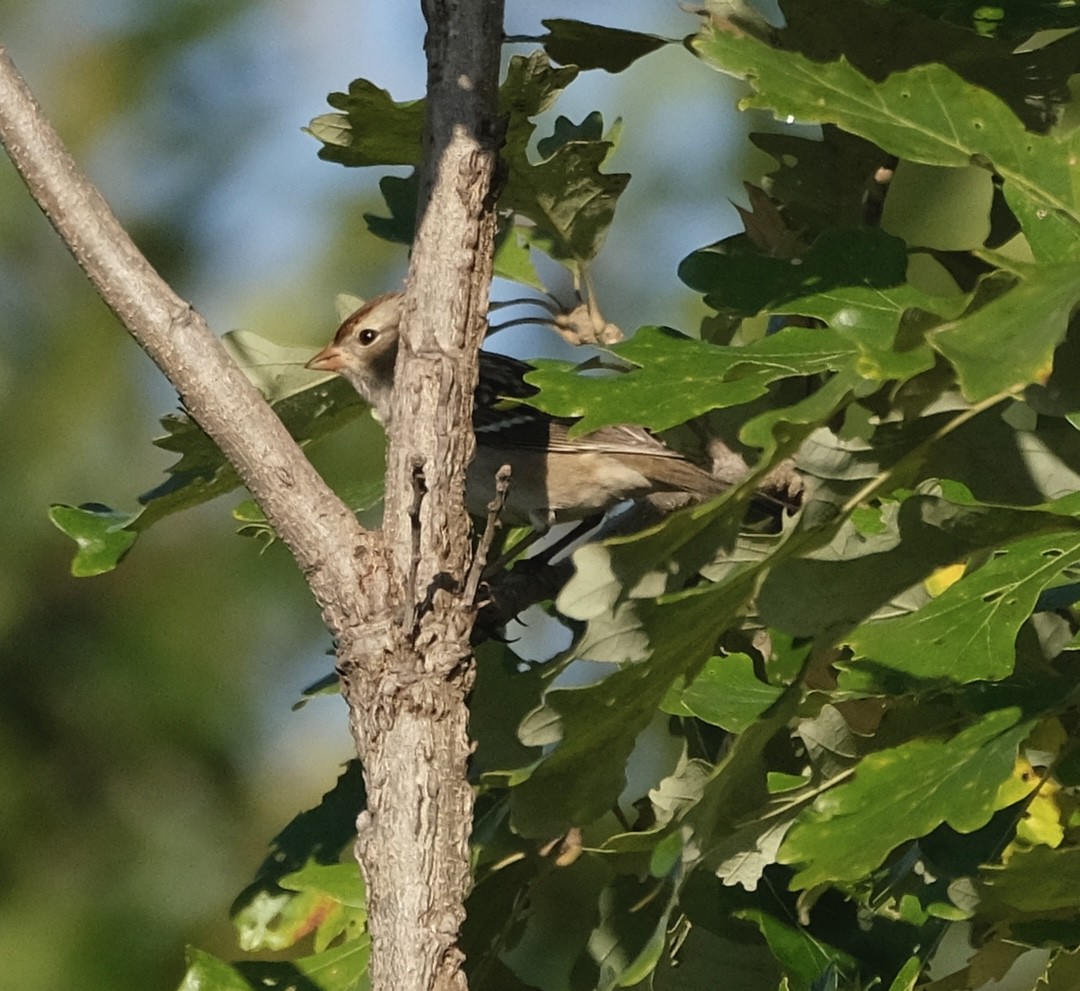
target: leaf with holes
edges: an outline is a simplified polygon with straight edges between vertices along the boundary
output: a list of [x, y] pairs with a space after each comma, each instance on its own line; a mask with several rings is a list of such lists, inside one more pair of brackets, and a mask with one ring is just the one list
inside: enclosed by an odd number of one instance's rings
[[998, 786], [1011, 775], [1019, 745], [1031, 730], [1031, 721], [1019, 721], [1019, 709], [995, 710], [948, 740], [917, 739], [867, 756], [858, 764], [855, 777], [821, 795], [788, 833], [779, 853], [779, 861], [799, 867], [791, 888], [804, 890], [829, 881], [856, 880], [874, 869], [901, 843], [927, 834], [945, 822], [962, 834], [984, 827], [998, 807]]
[[1000, 680], [1013, 670], [1016, 638], [1021, 625], [1030, 617], [1043, 590], [1059, 582], [1064, 572], [1080, 562], [1080, 533], [1042, 535], [1005, 546], [989, 563], [946, 589], [940, 596], [909, 616], [861, 625], [846, 639], [856, 658], [854, 669], [857, 675], [859, 658], [920, 678], [943, 678], [962, 683], [978, 680]]

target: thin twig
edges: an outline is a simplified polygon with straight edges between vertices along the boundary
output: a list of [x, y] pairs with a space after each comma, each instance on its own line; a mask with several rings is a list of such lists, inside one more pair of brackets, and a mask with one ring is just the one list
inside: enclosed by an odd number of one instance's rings
[[477, 546], [466, 581], [463, 602], [475, 606], [477, 592], [484, 573], [488, 555], [493, 544], [496, 533], [501, 526], [501, 515], [509, 492], [512, 470], [510, 465], [502, 465], [495, 475], [495, 496], [488, 504], [485, 529]]

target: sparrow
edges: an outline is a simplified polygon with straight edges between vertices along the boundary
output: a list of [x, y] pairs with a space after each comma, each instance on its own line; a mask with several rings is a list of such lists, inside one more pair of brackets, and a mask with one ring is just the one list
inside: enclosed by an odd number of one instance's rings
[[[532, 366], [507, 356], [481, 351], [473, 417], [477, 453], [467, 473], [467, 505], [471, 514], [482, 516], [494, 494], [496, 473], [504, 464], [511, 468], [510, 488], [501, 515], [505, 522], [545, 531], [554, 524], [596, 518], [621, 503], [662, 493], [685, 497], [683, 501], [701, 501], [718, 495], [729, 487], [658, 440], [644, 428], [632, 425], [608, 426], [572, 439], [568, 434], [576, 419], [553, 416], [521, 402], [539, 391], [523, 379]], [[384, 425], [389, 423], [404, 294], [399, 292], [376, 296], [344, 320], [331, 342], [306, 363], [308, 369], [339, 374], [351, 384]]]

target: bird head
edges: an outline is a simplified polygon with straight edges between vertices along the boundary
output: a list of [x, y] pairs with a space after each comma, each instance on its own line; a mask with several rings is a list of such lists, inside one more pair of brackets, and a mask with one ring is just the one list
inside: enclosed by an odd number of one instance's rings
[[373, 298], [346, 319], [339, 328], [332, 342], [315, 355], [305, 366], [312, 370], [337, 373], [346, 379], [383, 420], [388, 416], [398, 345], [399, 326], [404, 296], [400, 293], [388, 293]]

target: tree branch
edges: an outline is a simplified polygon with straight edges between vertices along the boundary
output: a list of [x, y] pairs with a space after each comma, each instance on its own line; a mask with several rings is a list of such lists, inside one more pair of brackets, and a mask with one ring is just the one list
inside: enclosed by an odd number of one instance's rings
[[[356, 624], [372, 610], [357, 595], [357, 554], [361, 561], [379, 556], [377, 538], [364, 532], [353, 515], [319, 477], [259, 393], [234, 364], [200, 315], [165, 283], [128, 236], [95, 186], [82, 174], [33, 97], [4, 48], [0, 46], [0, 139], [31, 193], [103, 299], [175, 387], [188, 413], [223, 451], [296, 558], [329, 622], [335, 626]], [[370, 583], [365, 594], [378, 594]]]
[[424, 0], [429, 68], [428, 110], [419, 222], [410, 275], [389, 450], [384, 533], [367, 534], [306, 461], [283, 427], [191, 306], [175, 295], [140, 253], [91, 183], [81, 174], [0, 47], [0, 137], [34, 197], [107, 303], [177, 389], [187, 410], [230, 460], [296, 558], [339, 641], [339, 666], [357, 748], [367, 776], [369, 807], [359, 821], [357, 852], [367, 877], [374, 991], [466, 988], [457, 941], [468, 883], [472, 796], [466, 777], [469, 748], [465, 700], [474, 676], [469, 641], [475, 609], [465, 589], [471, 555], [471, 531], [464, 505], [464, 474], [473, 452], [471, 413], [491, 275], [497, 143], [496, 99], [503, 0]]

